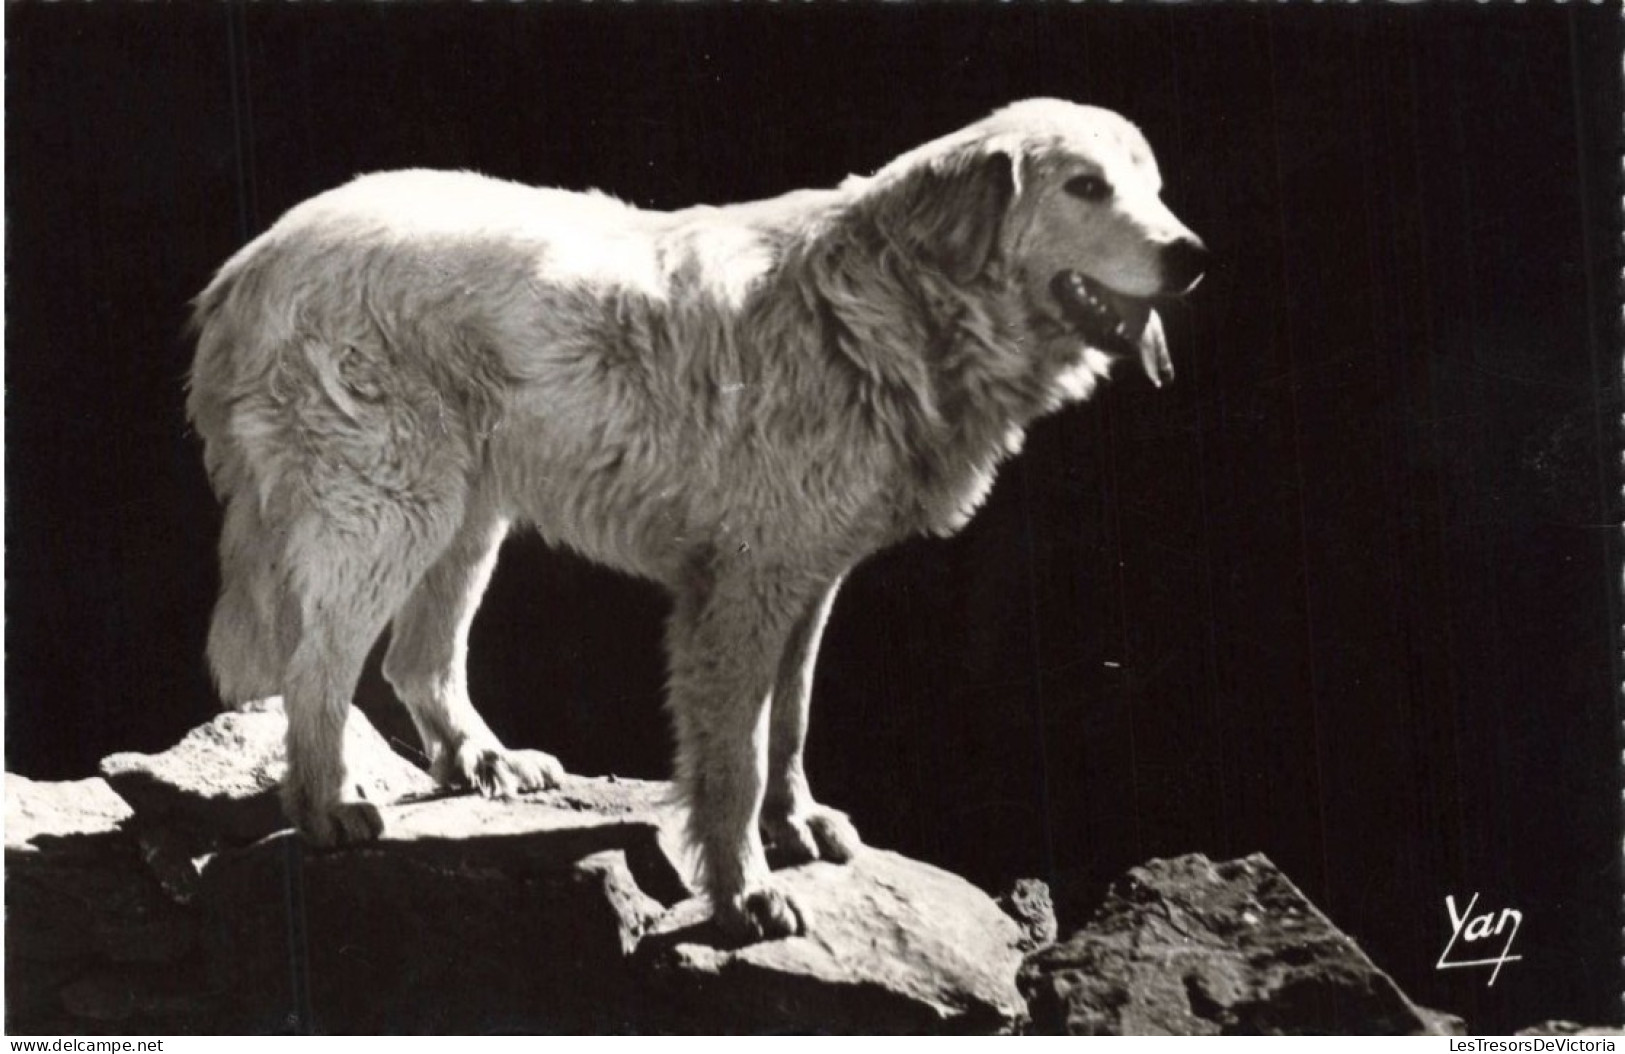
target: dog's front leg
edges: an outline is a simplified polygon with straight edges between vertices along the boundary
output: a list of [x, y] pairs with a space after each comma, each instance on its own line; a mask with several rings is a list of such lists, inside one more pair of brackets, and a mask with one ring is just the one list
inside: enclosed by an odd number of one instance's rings
[[770, 876], [758, 827], [766, 780], [770, 703], [778, 661], [799, 616], [818, 591], [816, 586], [800, 583], [795, 574], [750, 565], [721, 566], [709, 560], [678, 593], [668, 628], [670, 675], [668, 703], [677, 735], [676, 783], [688, 811], [688, 836], [699, 852], [703, 883], [721, 927], [730, 938], [745, 940], [776, 939], [804, 931], [799, 909], [786, 895], [769, 887]]
[[840, 583], [839, 578], [807, 604], [793, 626], [780, 660], [773, 695], [769, 738], [767, 783], [760, 824], [770, 862], [776, 867], [794, 865], [820, 859], [840, 863], [848, 862], [862, 846], [860, 836], [844, 813], [817, 804], [810, 791], [803, 762], [816, 660], [824, 627], [830, 614]]

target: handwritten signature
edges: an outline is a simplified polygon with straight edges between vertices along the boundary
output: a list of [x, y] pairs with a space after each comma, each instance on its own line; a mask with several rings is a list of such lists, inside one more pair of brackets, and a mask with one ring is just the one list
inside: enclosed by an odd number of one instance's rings
[[[1453, 895], [1446, 895], [1445, 903], [1453, 932], [1436, 966], [1440, 970], [1455, 968], [1492, 967], [1487, 986], [1493, 986], [1503, 966], [1507, 963], [1521, 960], [1523, 956], [1512, 954], [1513, 944], [1523, 920], [1522, 912], [1506, 907], [1498, 913], [1492, 911], [1476, 915], [1472, 914], [1480, 896], [1475, 892], [1464, 909], [1459, 912]], [[1451, 954], [1459, 942], [1473, 946], [1504, 934], [1506, 938], [1498, 956], [1491, 958], [1451, 959]], [[1478, 947], [1466, 947], [1463, 952], [1470, 955], [1478, 951]]]

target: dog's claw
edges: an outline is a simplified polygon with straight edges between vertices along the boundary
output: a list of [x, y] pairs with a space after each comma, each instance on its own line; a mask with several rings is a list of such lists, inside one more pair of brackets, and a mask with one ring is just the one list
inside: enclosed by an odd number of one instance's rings
[[744, 943], [781, 939], [801, 935], [806, 931], [802, 912], [793, 899], [782, 892], [771, 888], [759, 888], [730, 899], [716, 909], [716, 921], [727, 938]]
[[849, 818], [842, 812], [820, 806], [795, 817], [763, 821], [763, 834], [769, 865], [776, 870], [820, 860], [841, 864], [849, 862], [862, 847], [862, 840]]
[[527, 793], [552, 789], [560, 785], [565, 774], [562, 764], [554, 757], [541, 751], [527, 750], [508, 750], [498, 747], [466, 745], [457, 754], [448, 773], [440, 779], [444, 785], [470, 788], [486, 798], [509, 799]]
[[855, 827], [844, 813], [831, 809], [821, 809], [807, 818], [807, 827], [817, 845], [819, 856], [823, 860], [842, 864], [850, 862], [862, 847], [863, 843]]
[[771, 832], [764, 832], [764, 849], [769, 867], [775, 871], [810, 863], [820, 858], [819, 847], [806, 825], [786, 822], [776, 826]]
[[324, 848], [368, 843], [378, 839], [384, 828], [382, 816], [376, 806], [365, 802], [341, 802], [327, 807], [304, 810], [293, 818], [294, 825], [311, 844]]
[[380, 837], [384, 827], [381, 813], [376, 806], [365, 802], [346, 802], [334, 807], [330, 815], [339, 837], [340, 844], [353, 845], [374, 841]]

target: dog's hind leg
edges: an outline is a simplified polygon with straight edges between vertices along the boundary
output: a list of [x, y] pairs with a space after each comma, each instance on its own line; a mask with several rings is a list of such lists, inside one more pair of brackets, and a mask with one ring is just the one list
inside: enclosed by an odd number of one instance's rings
[[828, 619], [839, 585], [839, 580], [808, 604], [794, 624], [780, 660], [773, 695], [769, 735], [767, 781], [761, 817], [761, 829], [769, 861], [777, 868], [821, 859], [842, 863], [849, 861], [862, 846], [861, 838], [845, 814], [819, 805], [812, 797], [804, 771], [803, 754], [808, 725], [815, 664], [823, 629]]
[[413, 592], [395, 619], [383, 670], [412, 717], [430, 760], [432, 774], [441, 785], [471, 787], [488, 797], [506, 797], [559, 785], [564, 770], [555, 758], [539, 751], [506, 749], [488, 728], [469, 698], [466, 670], [468, 641], [477, 606], [493, 572], [508, 522], [488, 511], [473, 509], [454, 540]]
[[677, 738], [676, 786], [688, 810], [688, 834], [699, 850], [703, 882], [722, 930], [729, 936], [750, 941], [795, 935], [804, 929], [799, 909], [785, 894], [769, 887], [770, 878], [758, 824], [766, 785], [770, 706], [778, 662], [798, 618], [818, 592], [797, 573], [758, 566], [718, 566], [727, 556], [696, 566], [679, 592], [667, 627], [670, 674], [668, 700]]
[[232, 709], [282, 692], [282, 655], [285, 649], [278, 637], [274, 574], [278, 541], [261, 519], [255, 494], [242, 492], [228, 500], [219, 548], [222, 591], [213, 611], [206, 651], [221, 702]]
[[408, 513], [382, 495], [353, 494], [354, 508], [367, 506], [365, 515], [336, 520], [330, 510], [313, 511], [297, 519], [290, 528], [283, 571], [285, 619], [297, 627], [297, 639], [287, 659], [283, 687], [288, 720], [287, 747], [288, 768], [283, 783], [283, 805], [290, 820], [312, 841], [320, 845], [371, 840], [382, 831], [382, 818], [374, 805], [355, 799], [347, 780], [344, 758], [344, 730], [357, 681], [370, 648], [456, 527], [449, 511], [420, 508]]

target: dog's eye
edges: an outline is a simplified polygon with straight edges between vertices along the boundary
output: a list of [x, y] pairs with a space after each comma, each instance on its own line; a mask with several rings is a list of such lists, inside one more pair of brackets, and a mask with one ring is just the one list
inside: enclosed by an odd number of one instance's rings
[[1067, 193], [1087, 201], [1103, 201], [1111, 195], [1112, 187], [1103, 179], [1094, 175], [1081, 175], [1070, 180], [1063, 186]]

